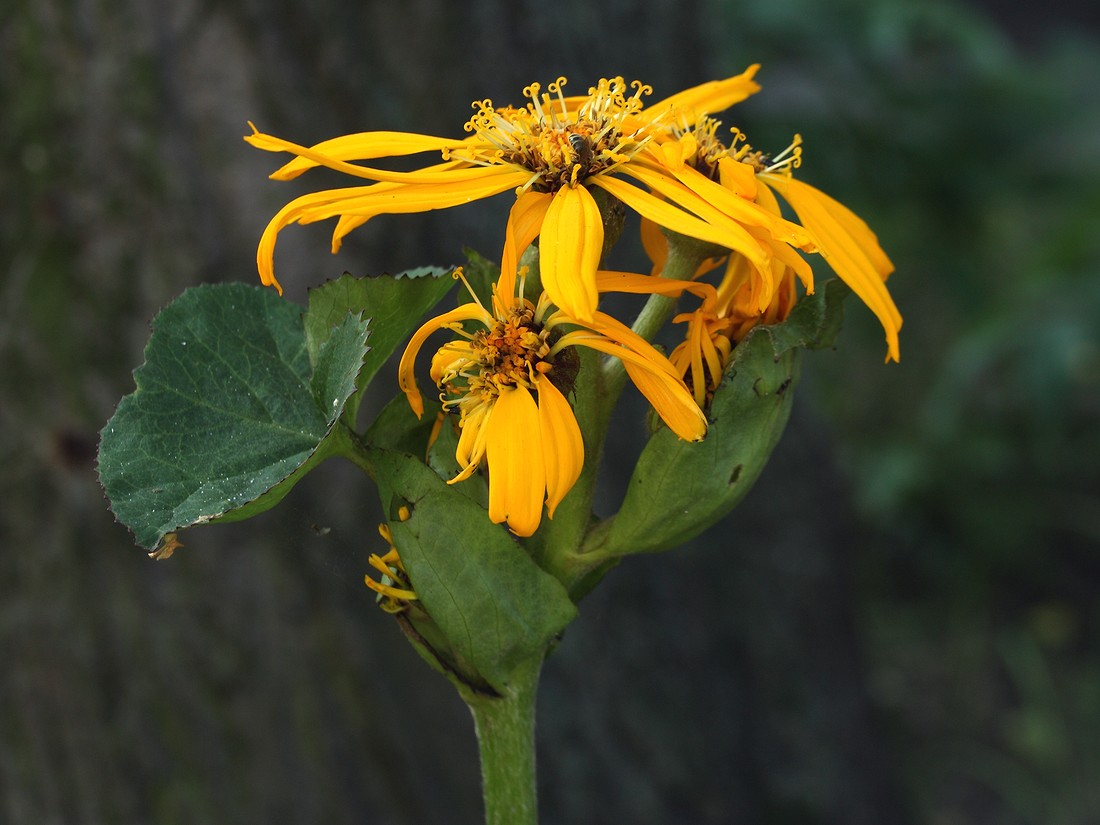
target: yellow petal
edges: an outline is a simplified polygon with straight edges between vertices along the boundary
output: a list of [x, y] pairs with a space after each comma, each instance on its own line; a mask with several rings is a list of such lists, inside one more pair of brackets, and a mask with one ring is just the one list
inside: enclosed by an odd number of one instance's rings
[[527, 173], [504, 168], [481, 167], [475, 170], [462, 170], [469, 173], [465, 179], [442, 184], [432, 183], [382, 183], [359, 188], [362, 194], [336, 203], [319, 205], [315, 208], [304, 210], [299, 222], [309, 223], [340, 215], [358, 216], [368, 218], [383, 214], [409, 213], [447, 208], [498, 194], [522, 184], [530, 177]]
[[707, 82], [675, 94], [645, 108], [637, 117], [651, 121], [672, 109], [686, 118], [688, 123], [694, 125], [704, 115], [720, 112], [745, 99], [759, 90], [761, 86], [752, 80], [759, 68], [759, 63], [749, 66], [742, 74], [725, 79]]
[[[463, 148], [465, 141], [410, 133], [378, 131], [347, 135], [327, 140], [309, 147], [310, 152], [338, 161], [363, 160], [386, 157], [404, 156], [430, 151], [441, 151], [446, 149]], [[289, 180], [322, 163], [309, 157], [299, 156], [279, 169], [271, 178], [281, 180]], [[255, 147], [269, 151], [287, 151], [296, 154], [299, 147], [271, 136], [256, 132], [244, 139]]]
[[469, 320], [480, 320], [487, 326], [492, 323], [492, 319], [478, 303], [468, 303], [433, 318], [426, 322], [414, 333], [402, 354], [398, 368], [398, 381], [400, 389], [405, 393], [410, 406], [419, 419], [423, 412], [423, 402], [416, 384], [414, 372], [415, 359], [421, 346], [431, 334], [449, 324]]
[[437, 384], [444, 380], [444, 375], [449, 372], [453, 376], [470, 364], [476, 361], [476, 351], [471, 341], [463, 339], [446, 342], [436, 352], [431, 359], [430, 376], [433, 382]]
[[694, 192], [705, 202], [712, 205], [736, 221], [753, 226], [759, 226], [768, 230], [772, 237], [781, 242], [801, 247], [810, 242], [804, 228], [783, 219], [777, 214], [772, 214], [756, 203], [733, 192], [703, 175], [697, 170], [687, 165], [674, 172], [676, 179]]
[[615, 271], [599, 270], [597, 274], [597, 287], [600, 292], [618, 292], [634, 294], [657, 294], [676, 298], [686, 291], [703, 298], [710, 297], [715, 288], [707, 283], [664, 278], [648, 275]]
[[[572, 345], [582, 345], [599, 349], [622, 359], [633, 358], [645, 362], [649, 368], [661, 370], [671, 375], [677, 374], [669, 360], [647, 341], [624, 324], [611, 316], [598, 311], [589, 325], [589, 329], [574, 330], [565, 334], [554, 344], [556, 350]], [[601, 342], [607, 346], [600, 345], [596, 342]], [[561, 320], [569, 320], [567, 316]]]
[[485, 424], [492, 410], [490, 403], [474, 407], [463, 415], [460, 424], [460, 433], [456, 451], [456, 459], [461, 472], [447, 483], [451, 484], [465, 480], [475, 472], [485, 455], [488, 431]]
[[568, 340], [570, 344], [586, 346], [619, 358], [623, 363], [631, 379], [665, 422], [680, 438], [693, 441], [701, 440], [706, 434], [706, 419], [673, 365], [666, 358], [651, 347], [652, 355], [642, 355], [603, 336], [592, 333], [574, 332], [562, 337], [562, 341]]
[[[347, 162], [348, 158], [364, 159], [463, 146], [463, 141], [441, 139], [410, 134], [404, 144], [393, 138], [379, 147], [380, 151], [372, 152], [362, 134], [333, 139], [312, 147], [307, 147], [265, 134], [257, 132], [243, 138], [254, 147], [267, 151], [283, 151], [297, 155], [297, 159], [285, 165], [270, 176], [275, 180], [288, 180], [315, 166], [324, 166], [353, 176], [382, 181], [412, 182], [421, 177], [442, 180], [462, 179], [462, 173], [471, 171], [465, 164], [447, 163], [412, 172], [395, 172], [367, 167]], [[409, 151], [385, 152], [387, 148], [399, 149], [403, 144]], [[325, 151], [320, 148], [329, 145], [335, 151]], [[399, 135], [403, 133], [375, 133], [386, 135]]]
[[553, 518], [555, 509], [577, 480], [583, 467], [584, 455], [583, 439], [573, 411], [567, 400], [547, 376], [539, 374], [536, 379], [540, 427], [545, 468], [548, 518]]
[[884, 283], [884, 278], [892, 269], [892, 264], [878, 245], [877, 239], [865, 223], [844, 206], [812, 186], [785, 176], [767, 175], [761, 177], [788, 201], [804, 225], [812, 234], [817, 242], [820, 254], [880, 320], [885, 332], [888, 348], [887, 359], [900, 360], [898, 334], [902, 324], [902, 319]]
[[749, 200], [756, 200], [758, 191], [760, 188], [757, 184], [755, 170], [752, 166], [729, 157], [723, 157], [718, 159], [719, 182], [721, 186]]
[[274, 275], [274, 250], [278, 233], [287, 226], [300, 221], [302, 217], [309, 209], [322, 204], [327, 205], [341, 201], [361, 193], [371, 187], [353, 187], [342, 189], [328, 190], [301, 196], [291, 201], [276, 213], [264, 229], [257, 247], [257, 268], [263, 285], [275, 286], [281, 295], [282, 289]]
[[654, 371], [631, 360], [624, 360], [624, 365], [631, 380], [666, 424], [679, 438], [689, 441], [703, 440], [707, 430], [706, 418], [683, 381], [677, 376], [670, 376], [663, 372]]
[[[643, 182], [651, 189], [673, 203], [689, 211], [726, 235], [723, 245], [758, 261], [762, 267], [767, 258], [766, 247], [749, 232], [745, 225], [771, 228], [780, 219], [706, 178], [687, 165], [674, 177], [665, 172], [629, 164], [622, 167], [623, 172]], [[679, 174], [694, 183], [704, 194], [697, 192], [678, 179]], [[800, 227], [796, 227], [804, 238], [804, 232]]]
[[[678, 206], [661, 199], [633, 185], [606, 175], [598, 175], [587, 180], [591, 183], [601, 187], [646, 218], [674, 232], [741, 252], [762, 268], [767, 264], [768, 252], [744, 228], [712, 207], [708, 209], [701, 199], [677, 182], [666, 178], [667, 185], [661, 186], [675, 195]], [[709, 212], [720, 225], [715, 225], [692, 214], [696, 209]], [[631, 171], [625, 164], [621, 169], [625, 172]]]
[[527, 388], [502, 388], [486, 423], [486, 457], [489, 469], [489, 517], [495, 523], [506, 522], [511, 530], [519, 536], [531, 536], [540, 523], [546, 484], [546, 477], [539, 423], [539, 408]]
[[552, 199], [550, 194], [528, 190], [519, 196], [511, 208], [506, 226], [506, 236], [499, 281], [494, 289], [501, 301], [512, 302], [515, 296], [515, 278], [518, 262], [523, 253], [539, 234]]
[[668, 254], [668, 240], [656, 222], [647, 218], [642, 218], [640, 232], [643, 247], [653, 267], [652, 274], [657, 275], [663, 270]]
[[554, 195], [545, 214], [540, 235], [540, 265], [543, 287], [554, 304], [582, 322], [590, 321], [598, 302], [595, 280], [603, 244], [603, 225], [598, 206], [590, 193], [582, 186], [563, 186]]

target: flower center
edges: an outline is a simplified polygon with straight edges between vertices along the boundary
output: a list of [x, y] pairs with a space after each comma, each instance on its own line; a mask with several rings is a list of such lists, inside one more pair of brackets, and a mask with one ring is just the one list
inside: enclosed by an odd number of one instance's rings
[[635, 80], [632, 94], [627, 94], [628, 86], [621, 77], [601, 80], [596, 87], [590, 88], [587, 98], [567, 98], [561, 93], [566, 81], [563, 77], [548, 85], [545, 93], [537, 82], [524, 89], [524, 96], [531, 100], [524, 108], [494, 108], [490, 100], [474, 102], [476, 113], [464, 127], [481, 141], [467, 150], [452, 150], [444, 157], [485, 165], [505, 164], [529, 170], [531, 177], [520, 189], [553, 192], [565, 185], [574, 186], [588, 177], [603, 173], [628, 160], [656, 135], [655, 122], [631, 128], [626, 122], [643, 109], [641, 97], [650, 93], [651, 89]]
[[[778, 154], [774, 155], [757, 150], [747, 143], [731, 154], [734, 159], [753, 166], [757, 174], [766, 173], [777, 173], [790, 176], [792, 170], [801, 166], [802, 143], [801, 135], [795, 134], [790, 144]], [[740, 140], [744, 140], [744, 135], [735, 130], [734, 145]]]
[[756, 173], [776, 173], [790, 175], [792, 170], [801, 166], [802, 138], [797, 133], [788, 147], [775, 156], [756, 149], [747, 143], [746, 136], [739, 129], [733, 128], [730, 142], [728, 146], [716, 136], [721, 122], [706, 116], [694, 127], [674, 128], [673, 133], [679, 139], [690, 132], [696, 143], [695, 153], [685, 161], [712, 179], [718, 180], [718, 162], [723, 156], [752, 166]]
[[535, 311], [528, 302], [508, 309], [503, 320], [496, 319], [488, 328], [469, 335], [467, 341], [459, 341], [443, 347], [437, 356], [445, 359], [438, 384], [444, 391], [443, 408], [449, 412], [460, 411], [465, 408], [493, 402], [503, 388], [517, 386], [534, 389], [536, 374], [548, 374], [554, 366], [550, 356], [551, 329], [544, 329], [535, 319]]

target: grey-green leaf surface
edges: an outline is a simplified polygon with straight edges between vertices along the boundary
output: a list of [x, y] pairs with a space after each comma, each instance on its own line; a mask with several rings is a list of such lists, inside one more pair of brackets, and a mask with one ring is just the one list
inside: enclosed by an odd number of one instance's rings
[[137, 390], [125, 397], [100, 435], [99, 476], [116, 517], [131, 530], [139, 544], [152, 550], [168, 532], [211, 521], [243, 519], [272, 507], [310, 468], [335, 451], [328, 439], [353, 391], [367, 348], [368, 322], [346, 312], [318, 349], [311, 367], [300, 307], [282, 299], [268, 289], [236, 283], [191, 288], [156, 316], [143, 365], [133, 372]]

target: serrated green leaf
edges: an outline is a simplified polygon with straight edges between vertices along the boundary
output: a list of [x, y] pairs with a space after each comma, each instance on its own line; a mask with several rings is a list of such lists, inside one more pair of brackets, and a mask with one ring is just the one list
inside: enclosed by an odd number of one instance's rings
[[[575, 607], [558, 581], [540, 569], [502, 526], [491, 523], [484, 509], [444, 481], [433, 470], [411, 455], [371, 448], [395, 544], [421, 602], [457, 654], [495, 689], [505, 690], [511, 671], [547, 646], [576, 615]], [[402, 522], [396, 515], [401, 506], [409, 507], [410, 517]]]
[[837, 281], [830, 281], [816, 294], [803, 299], [783, 324], [755, 327], [737, 347], [711, 403], [707, 437], [700, 443], [683, 442], [665, 427], [655, 433], [640, 455], [620, 511], [597, 529], [595, 552], [602, 558], [664, 550], [683, 543], [718, 521], [743, 499], [763, 469], [786, 424], [799, 374], [801, 349], [830, 346], [840, 328], [843, 298], [849, 290]]
[[317, 354], [331, 332], [349, 313], [370, 319], [372, 332], [371, 347], [359, 376], [357, 394], [347, 405], [347, 421], [353, 426], [363, 391], [377, 372], [398, 346], [410, 336], [423, 315], [433, 308], [454, 285], [450, 275], [454, 268], [423, 267], [393, 276], [388, 274], [358, 278], [346, 274], [310, 291], [305, 321], [306, 341], [311, 362], [315, 362]]
[[367, 321], [346, 315], [317, 353], [316, 368], [311, 370], [300, 308], [261, 287], [234, 283], [191, 288], [156, 317], [145, 353], [146, 362], [134, 372], [136, 391], [124, 398], [102, 432], [99, 453], [99, 475], [117, 519], [131, 529], [138, 543], [152, 550], [167, 533], [209, 521], [242, 519], [272, 507], [310, 468], [332, 453], [327, 440], [353, 390], [369, 334]]

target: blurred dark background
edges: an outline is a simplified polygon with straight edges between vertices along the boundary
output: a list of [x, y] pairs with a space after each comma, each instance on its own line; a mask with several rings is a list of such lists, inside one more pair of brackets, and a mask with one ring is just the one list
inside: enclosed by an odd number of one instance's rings
[[[368, 128], [459, 135], [473, 99], [516, 101], [524, 84], [567, 74], [576, 93], [603, 75], [643, 79], [662, 95], [760, 63], [763, 92], [726, 115], [762, 147], [783, 148], [796, 130], [806, 139], [803, 176], [868, 217], [898, 267], [890, 286], [905, 317], [901, 365], [882, 366], [882, 331], [853, 299], [837, 349], [808, 356], [790, 428], [756, 489], [734, 514], [681, 551], [622, 564], [588, 600], [547, 667], [540, 697], [540, 796], [544, 823], [1090, 824], [1100, 822], [1100, 79], [1096, 5], [927, 2], [901, 0], [633, 3], [624, 0], [339, 2], [7, 0], [0, 14], [0, 353], [4, 399], [0, 409], [0, 822], [23, 823], [476, 823], [481, 807], [472, 724], [459, 698], [415, 656], [360, 582], [369, 552], [381, 549], [373, 488], [350, 467], [327, 464], [275, 511], [247, 524], [191, 530], [170, 562], [152, 563], [108, 513], [93, 470], [97, 433], [132, 383], [154, 313], [191, 284], [254, 279], [254, 245], [269, 216], [295, 193], [340, 183], [322, 172], [290, 185], [265, 180], [279, 160], [244, 145], [245, 121], [303, 144]], [[328, 227], [291, 228], [280, 238], [278, 270], [292, 300], [327, 277], [457, 261], [465, 243], [492, 255], [500, 248], [507, 197], [414, 218], [381, 218], [350, 238], [339, 258], [327, 256]]]

